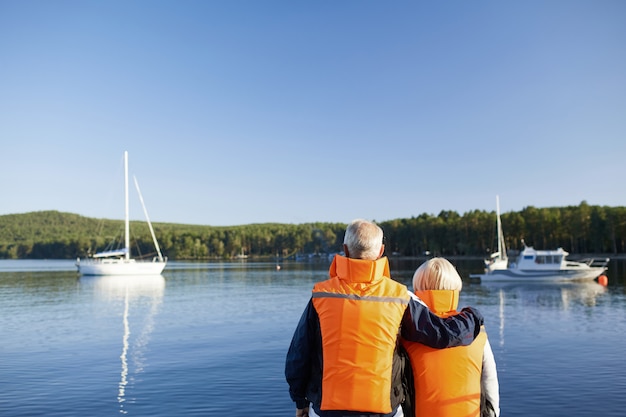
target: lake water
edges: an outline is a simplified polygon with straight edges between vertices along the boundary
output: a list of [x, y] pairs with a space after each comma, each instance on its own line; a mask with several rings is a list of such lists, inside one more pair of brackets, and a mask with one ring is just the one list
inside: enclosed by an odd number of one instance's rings
[[[280, 271], [271, 263], [238, 262], [226, 263], [169, 263], [161, 277], [123, 279], [107, 277], [77, 277], [72, 261], [0, 261], [0, 416], [219, 416], [294, 416], [294, 410], [284, 378], [284, 358], [296, 323], [310, 296], [312, 284], [327, 277], [328, 262], [283, 263]], [[610, 263], [608, 288], [597, 284], [505, 285], [466, 283], [461, 294], [461, 306], [474, 305], [483, 313], [499, 371], [502, 416], [624, 416], [626, 412], [626, 279], [626, 262], [617, 260]], [[420, 261], [391, 261], [392, 276], [407, 284]], [[480, 270], [480, 261], [455, 262], [463, 277]]]

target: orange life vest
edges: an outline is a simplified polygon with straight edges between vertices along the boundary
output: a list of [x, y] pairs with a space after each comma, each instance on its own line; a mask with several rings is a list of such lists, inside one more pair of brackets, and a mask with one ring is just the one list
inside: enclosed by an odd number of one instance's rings
[[[482, 359], [487, 336], [483, 326], [480, 333], [471, 345], [444, 349], [434, 349], [418, 343], [403, 341], [403, 345], [408, 353], [413, 371], [415, 396], [413, 403], [416, 417], [461, 417], [480, 416], [480, 406]], [[417, 296], [425, 302], [433, 312], [441, 317], [447, 317], [456, 313], [458, 302], [459, 292], [446, 290], [416, 291]]]
[[321, 410], [346, 410], [382, 413], [390, 413], [392, 409], [390, 396], [393, 355], [397, 341], [399, 327], [410, 297], [405, 286], [390, 279], [387, 257], [372, 261], [335, 256], [330, 269], [330, 279], [315, 285], [312, 294], [313, 305], [319, 317], [322, 342], [323, 365]]

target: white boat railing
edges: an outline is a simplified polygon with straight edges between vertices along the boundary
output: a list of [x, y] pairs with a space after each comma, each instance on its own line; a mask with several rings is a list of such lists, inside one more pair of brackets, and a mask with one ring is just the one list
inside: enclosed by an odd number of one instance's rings
[[606, 267], [610, 261], [610, 258], [602, 258], [604, 259], [596, 258], [585, 258], [587, 259], [582, 259], [578, 262], [584, 263], [591, 267]]

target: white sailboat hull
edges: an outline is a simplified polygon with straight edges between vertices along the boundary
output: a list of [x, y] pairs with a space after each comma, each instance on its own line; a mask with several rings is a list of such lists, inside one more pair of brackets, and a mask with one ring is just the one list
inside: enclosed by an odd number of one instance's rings
[[87, 259], [77, 263], [78, 270], [81, 275], [110, 275], [114, 276], [127, 275], [160, 275], [167, 263], [156, 260], [152, 262], [146, 261], [138, 261], [134, 259]]

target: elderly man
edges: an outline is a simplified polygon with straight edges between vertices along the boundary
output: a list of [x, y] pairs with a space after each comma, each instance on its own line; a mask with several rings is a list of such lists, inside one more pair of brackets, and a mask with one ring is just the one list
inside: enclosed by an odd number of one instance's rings
[[483, 318], [478, 312], [468, 307], [456, 315], [443, 319], [434, 314], [418, 299], [410, 294], [405, 286], [391, 279], [387, 258], [382, 256], [384, 252], [382, 229], [375, 224], [364, 220], [355, 220], [347, 228], [344, 240], [345, 257], [337, 255], [330, 266], [330, 279], [316, 284], [313, 289], [312, 296], [296, 328], [286, 359], [285, 372], [291, 398], [296, 404], [296, 416], [342, 417], [347, 416], [398, 417], [403, 415], [400, 405], [404, 397], [401, 378], [402, 358], [397, 351], [399, 328], [405, 339], [440, 348], [470, 344], [479, 333]]

